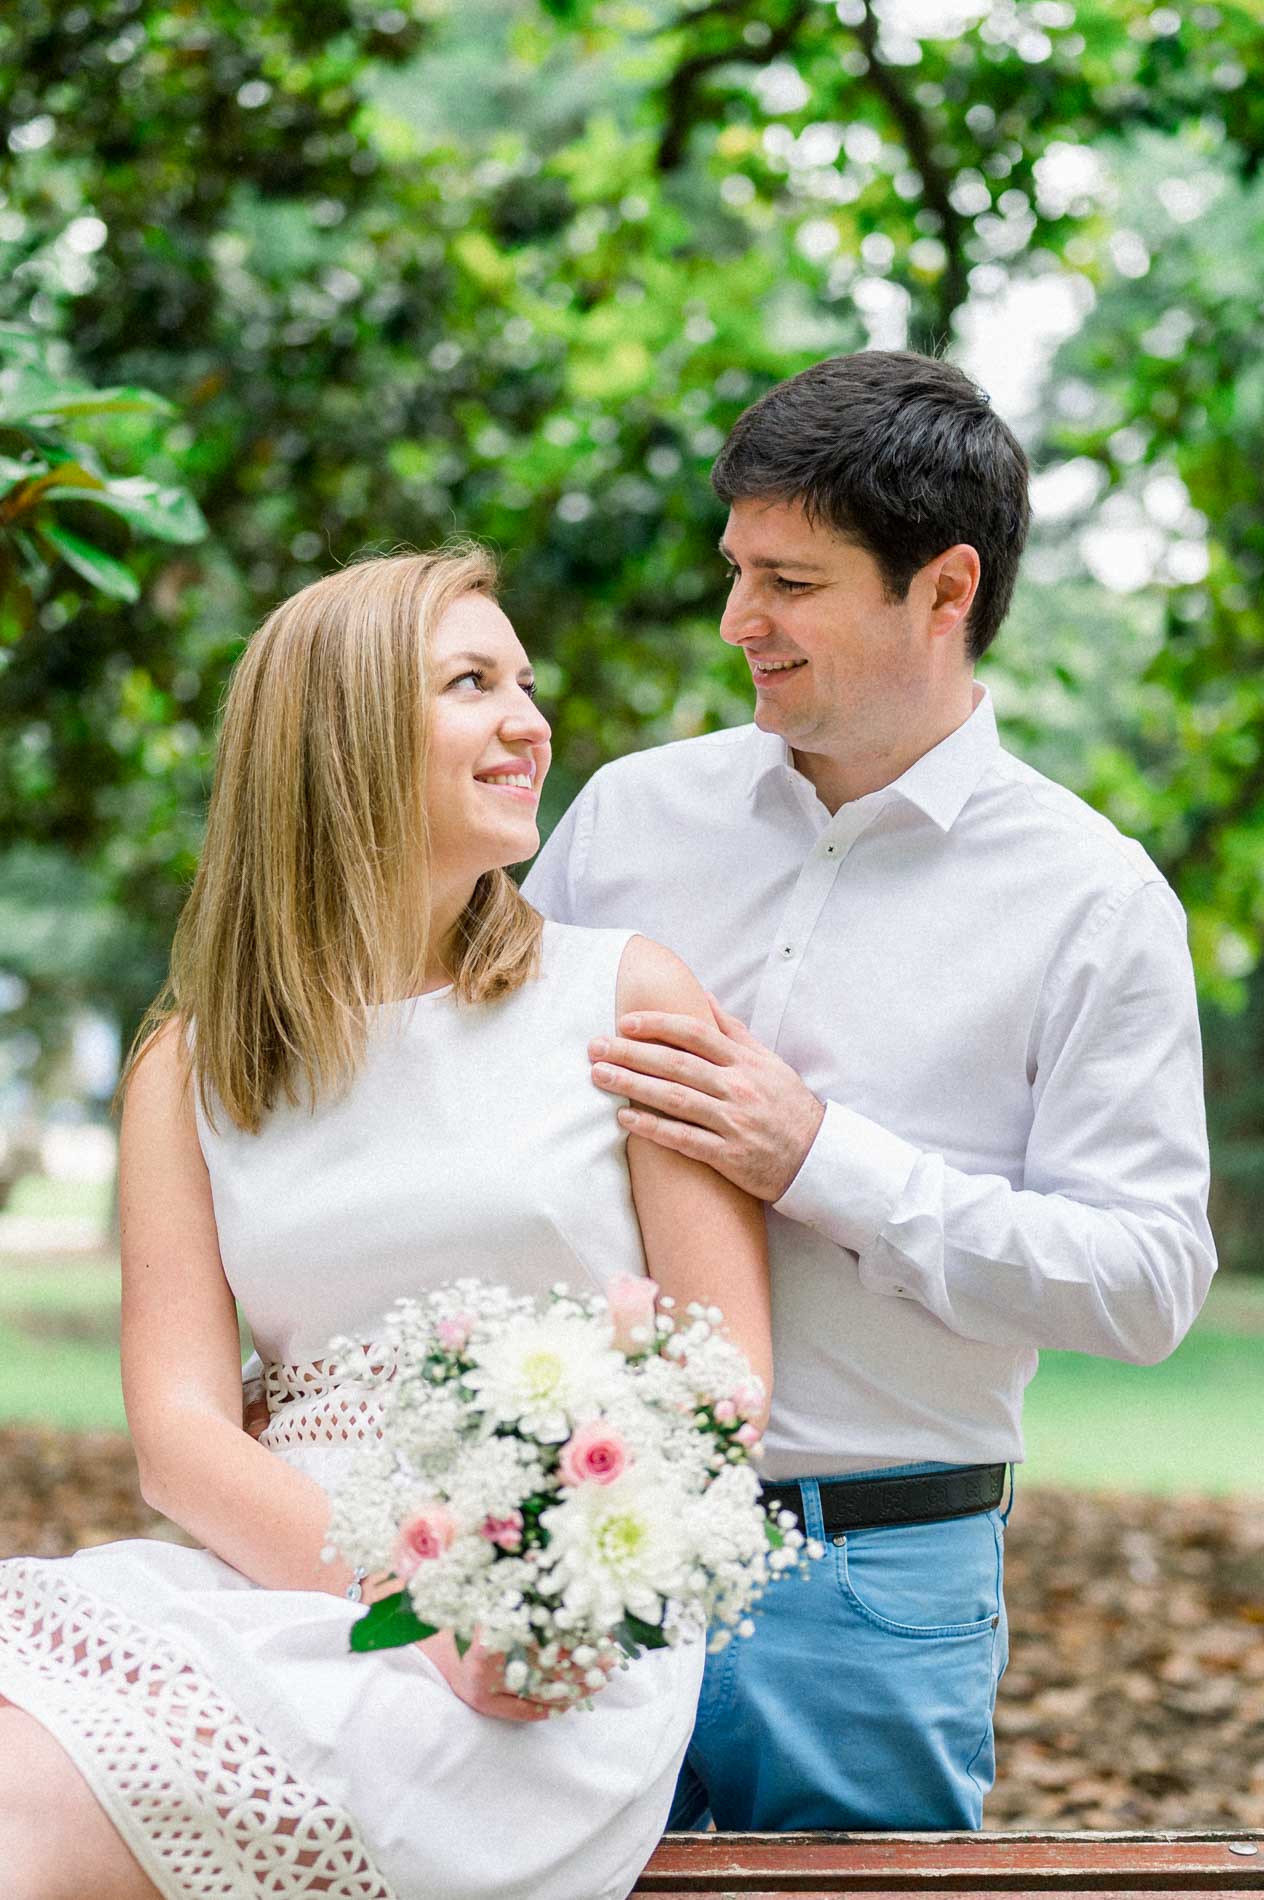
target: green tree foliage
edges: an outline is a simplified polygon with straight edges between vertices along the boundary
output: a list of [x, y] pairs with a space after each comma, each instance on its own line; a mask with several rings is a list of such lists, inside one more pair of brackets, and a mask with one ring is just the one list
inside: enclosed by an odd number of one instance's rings
[[[558, 750], [545, 824], [605, 757], [749, 716], [749, 682], [714, 632], [724, 586], [706, 471], [727, 427], [768, 384], [826, 353], [874, 344], [951, 345], [961, 309], [1021, 280], [1079, 279], [1097, 301], [1058, 378], [1094, 390], [1093, 412], [1051, 411], [1043, 456], [1093, 461], [1104, 484], [1131, 493], [1148, 473], [1178, 479], [1209, 543], [1209, 574], [1140, 597], [1114, 614], [1146, 677], [1106, 718], [1080, 621], [1103, 597], [1069, 567], [1018, 604], [1033, 637], [988, 661], [1012, 729], [1046, 743], [1041, 639], [1060, 649], [1061, 767], [1155, 849], [1196, 913], [1203, 979], [1237, 1001], [1264, 921], [1255, 813], [1264, 753], [1255, 680], [1259, 321], [1258, 168], [1264, 143], [1259, 20], [1244, 0], [1180, 8], [1137, 0], [962, 0], [956, 27], [919, 39], [877, 0], [408, 0], [403, 4], [103, 0], [61, 8], [20, 0], [0, 17], [0, 317], [67, 345], [88, 384], [158, 391], [173, 411], [114, 416], [108, 449], [160, 490], [188, 489], [211, 528], [201, 545], [130, 544], [139, 598], [114, 601], [62, 563], [45, 578], [0, 670], [0, 843], [72, 853], [155, 948], [165, 942], [194, 861], [214, 710], [239, 642], [278, 598], [358, 552], [475, 531], [505, 550], [507, 602], [538, 668]], [[1147, 181], [1154, 170], [1220, 180], [1214, 213], [1175, 224]], [[101, 992], [131, 1012], [114, 970]]]
[[8, 616], [0, 635], [9, 644], [31, 632], [35, 595], [49, 592], [50, 570], [58, 559], [104, 595], [131, 603], [139, 599], [139, 584], [127, 565], [77, 528], [77, 517], [102, 509], [130, 527], [171, 543], [194, 543], [205, 537], [206, 523], [186, 490], [162, 486], [144, 476], [111, 474], [92, 450], [68, 438], [65, 431], [79, 421], [117, 415], [170, 415], [170, 405], [150, 392], [132, 389], [93, 390], [59, 372], [51, 359], [57, 352], [46, 337], [11, 324], [0, 324], [0, 607]]
[[1259, 471], [1264, 464], [1264, 271], [1264, 182], [1229, 151], [1219, 127], [1197, 122], [1177, 137], [1137, 139], [1117, 173], [1119, 192], [1112, 239], [1128, 267], [1109, 282], [1080, 332], [1063, 352], [1062, 410], [1051, 421], [1050, 438], [1059, 453], [1089, 460], [1117, 502], [1146, 497], [1169, 533], [1161, 570], [1162, 640], [1148, 668], [1131, 744], [1106, 747], [1092, 761], [1085, 792], [1129, 829], [1141, 831], [1178, 875], [1207, 989], [1232, 1002], [1232, 984], [1258, 960], [1264, 916], [1264, 615], [1259, 594], [1264, 561]]

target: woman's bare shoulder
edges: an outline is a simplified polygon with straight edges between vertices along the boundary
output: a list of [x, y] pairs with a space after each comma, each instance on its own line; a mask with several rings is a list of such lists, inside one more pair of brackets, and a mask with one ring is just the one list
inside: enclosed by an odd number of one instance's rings
[[703, 987], [687, 963], [663, 944], [639, 934], [630, 938], [624, 950], [619, 969], [617, 989], [617, 1011], [620, 1016], [639, 1009], [694, 1015], [710, 1021], [711, 1013]]
[[124, 1101], [125, 1112], [164, 1115], [188, 1108], [191, 1057], [182, 1019], [174, 1014], [158, 1026], [140, 1048], [128, 1077]]

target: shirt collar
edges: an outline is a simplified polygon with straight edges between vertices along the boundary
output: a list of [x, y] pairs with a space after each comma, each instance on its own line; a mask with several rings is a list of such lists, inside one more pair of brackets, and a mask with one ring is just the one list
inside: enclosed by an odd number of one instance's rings
[[[992, 698], [985, 686], [974, 683], [975, 705], [964, 723], [918, 759], [910, 768], [883, 790], [913, 804], [945, 832], [951, 828], [999, 750], [1000, 744]], [[790, 745], [782, 736], [752, 727], [752, 766], [748, 789], [753, 796], [761, 781], [779, 771], [798, 775]]]

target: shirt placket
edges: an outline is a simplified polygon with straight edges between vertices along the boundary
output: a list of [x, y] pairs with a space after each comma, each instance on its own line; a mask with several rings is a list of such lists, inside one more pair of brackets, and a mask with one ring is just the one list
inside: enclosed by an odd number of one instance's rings
[[833, 817], [809, 853], [782, 914], [761, 977], [750, 1024], [750, 1032], [767, 1047], [776, 1049], [792, 988], [821, 913], [833, 889], [842, 866], [857, 841], [872, 825], [883, 806], [857, 810], [846, 805]]

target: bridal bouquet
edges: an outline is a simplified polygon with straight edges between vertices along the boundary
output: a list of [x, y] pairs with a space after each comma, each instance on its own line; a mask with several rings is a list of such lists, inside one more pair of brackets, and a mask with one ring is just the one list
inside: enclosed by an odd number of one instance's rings
[[381, 1440], [351, 1455], [346, 1478], [334, 1492], [328, 1554], [399, 1580], [400, 1590], [377, 1601], [351, 1629], [354, 1651], [397, 1646], [449, 1629], [463, 1652], [474, 1637], [504, 1656], [507, 1689], [564, 1705], [602, 1684], [612, 1663], [713, 1628], [712, 1647], [753, 1630], [746, 1614], [768, 1581], [802, 1565], [805, 1541], [788, 1513], [775, 1522], [759, 1503], [759, 1482], [751, 1461], [762, 1392], [742, 1354], [719, 1332], [719, 1309], [690, 1305], [682, 1319], [655, 1309], [655, 1283], [625, 1276], [603, 1296], [578, 1296], [559, 1285], [544, 1304], [469, 1279], [395, 1306], [388, 1318], [385, 1356], [338, 1339], [330, 1347], [345, 1377], [382, 1388]]

